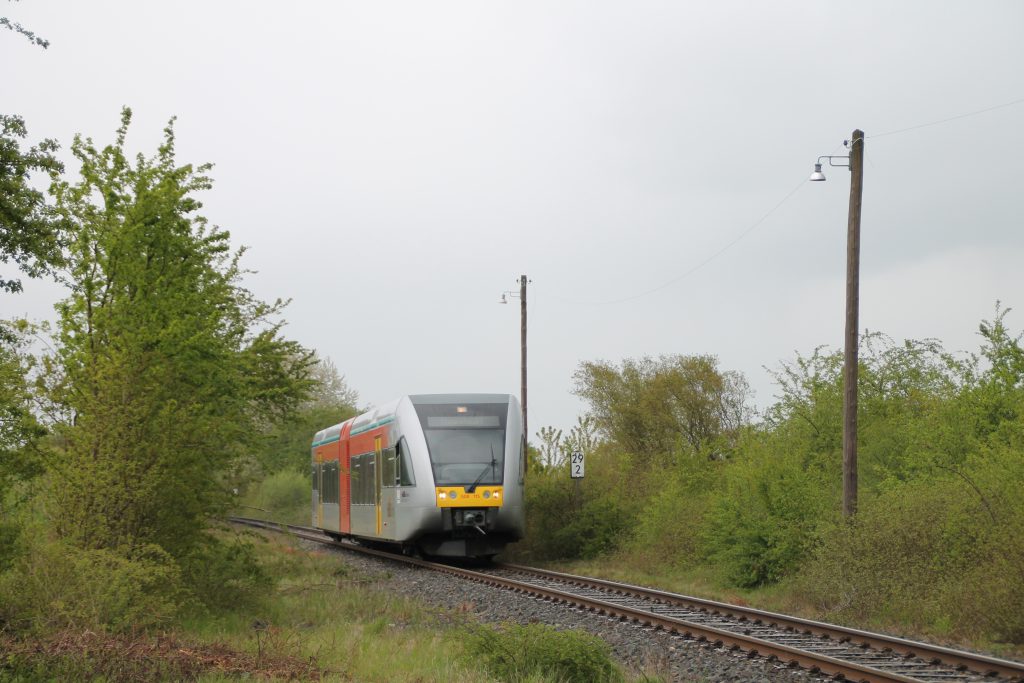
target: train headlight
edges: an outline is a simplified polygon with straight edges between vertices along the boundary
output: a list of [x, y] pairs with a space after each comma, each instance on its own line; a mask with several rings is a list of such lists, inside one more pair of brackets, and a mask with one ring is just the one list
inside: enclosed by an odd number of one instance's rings
[[440, 492], [437, 496], [441, 499], [446, 499], [447, 496], [445, 492]]
[[491, 496], [491, 492], [489, 491], [484, 491], [483, 494], [483, 498], [485, 499], [489, 499]]
[[453, 500], [457, 498], [457, 492], [453, 491], [450, 494], [450, 498]]

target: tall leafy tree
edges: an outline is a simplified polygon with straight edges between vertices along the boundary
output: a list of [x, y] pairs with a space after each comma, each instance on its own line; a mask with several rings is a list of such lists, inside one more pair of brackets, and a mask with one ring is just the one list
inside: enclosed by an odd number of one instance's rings
[[[50, 271], [61, 262], [61, 232], [43, 193], [33, 185], [33, 175], [56, 175], [63, 169], [54, 155], [58, 145], [52, 140], [45, 140], [38, 145], [22, 149], [27, 130], [22, 117], [0, 114], [0, 263], [13, 265], [32, 278]], [[29, 451], [36, 440], [45, 433], [32, 412], [26, 376], [29, 359], [23, 351], [25, 329], [3, 320], [0, 324], [0, 511], [7, 503], [7, 491], [12, 483], [37, 471]], [[0, 294], [20, 292], [22, 288], [21, 280], [5, 269], [0, 274]], [[0, 24], [34, 39], [33, 34], [0, 16]], [[0, 546], [0, 565], [6, 551]]]
[[30, 357], [21, 350], [22, 332], [17, 326], [5, 321], [0, 321], [0, 332], [5, 336], [0, 345], [0, 570], [2, 570], [11, 554], [17, 527], [11, 520], [9, 507], [14, 503], [9, 493], [16, 482], [28, 479], [39, 472], [38, 458], [34, 457], [33, 444], [46, 433], [34, 415], [31, 390], [26, 378]]
[[[28, 134], [23, 118], [12, 115], [0, 115], [0, 262], [7, 263], [12, 261], [30, 276], [42, 275], [61, 261], [61, 242], [58, 224], [47, 205], [44, 193], [31, 184], [32, 173], [59, 173], [62, 165], [53, 155], [58, 145], [50, 139], [26, 150], [22, 149], [21, 142]], [[15, 292], [22, 290], [21, 280], [6, 274], [0, 274], [0, 291]]]
[[350, 388], [332, 360], [314, 355], [311, 370], [312, 388], [309, 398], [302, 402], [288, 419], [272, 426], [266, 432], [263, 446], [257, 453], [257, 468], [262, 475], [288, 469], [306, 473], [310, 465], [310, 450], [312, 438], [317, 431], [345, 420], [358, 414], [358, 392]]
[[628, 450], [642, 463], [682, 450], [716, 455], [716, 440], [733, 435], [750, 418], [747, 404], [748, 384], [740, 373], [718, 370], [716, 357], [703, 355], [693, 356], [671, 355], [658, 358], [625, 359], [620, 365], [600, 362], [582, 362], [575, 374], [575, 393], [588, 401], [597, 428], [606, 437]]
[[309, 391], [310, 354], [281, 335], [282, 302], [262, 303], [241, 285], [240, 251], [231, 251], [228, 232], [209, 225], [200, 215], [196, 193], [210, 187], [209, 166], [176, 165], [173, 119], [155, 156], [130, 159], [124, 149], [132, 112], [125, 108], [115, 142], [99, 150], [90, 139], [76, 138], [71, 150], [82, 166], [78, 182], [57, 182], [53, 187], [57, 210], [72, 229], [67, 258], [67, 279], [72, 294], [59, 305], [58, 344], [49, 379], [50, 399], [66, 418], [57, 428], [63, 435], [67, 452], [54, 464], [51, 513], [58, 533], [82, 547], [132, 550], [156, 544], [176, 558], [186, 556], [204, 542], [209, 517], [225, 509], [230, 496], [223, 477], [233, 461], [257, 445], [259, 433], [268, 425], [287, 416]]

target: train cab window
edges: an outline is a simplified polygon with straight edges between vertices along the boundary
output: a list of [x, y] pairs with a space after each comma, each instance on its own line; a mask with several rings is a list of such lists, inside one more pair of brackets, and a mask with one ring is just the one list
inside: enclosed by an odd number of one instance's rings
[[503, 481], [506, 420], [509, 408], [507, 403], [476, 403], [468, 402], [447, 404], [433, 403], [414, 404], [425, 438], [436, 485], [501, 485]]
[[408, 444], [403, 436], [396, 446], [396, 459], [398, 467], [398, 486], [415, 486], [415, 481]]

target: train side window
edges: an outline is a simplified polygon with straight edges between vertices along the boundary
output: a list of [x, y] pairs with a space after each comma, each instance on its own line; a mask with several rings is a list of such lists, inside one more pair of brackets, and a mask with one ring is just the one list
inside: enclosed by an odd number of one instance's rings
[[397, 483], [397, 472], [396, 451], [394, 446], [386, 448], [382, 450], [382, 486], [389, 487], [394, 487]]
[[336, 502], [335, 493], [336, 484], [335, 486], [336, 477], [334, 475], [334, 471], [335, 467], [333, 463], [328, 462], [324, 467], [324, 483], [323, 500], [327, 503], [332, 503]]
[[341, 485], [340, 478], [340, 462], [335, 462], [333, 466], [332, 481], [332, 485], [334, 500], [335, 502], [340, 504], [340, 489]]
[[350, 491], [352, 504], [361, 504], [361, 484], [363, 473], [360, 457], [356, 456], [351, 459]]
[[376, 475], [376, 464], [375, 453], [368, 453], [363, 457], [367, 459], [365, 463], [366, 469], [366, 475], [364, 478], [364, 485], [365, 489], [364, 496], [364, 503], [370, 505], [375, 505]]
[[326, 462], [321, 464], [321, 489], [320, 493], [321, 497], [321, 501], [327, 503], [331, 502], [330, 491], [330, 464]]
[[415, 478], [411, 462], [410, 451], [406, 439], [402, 437], [396, 447], [396, 459], [398, 467], [398, 484], [401, 486], [415, 486]]
[[352, 483], [352, 504], [357, 505], [374, 505], [375, 471], [375, 453], [371, 452], [358, 455], [352, 458], [352, 470], [353, 474]]

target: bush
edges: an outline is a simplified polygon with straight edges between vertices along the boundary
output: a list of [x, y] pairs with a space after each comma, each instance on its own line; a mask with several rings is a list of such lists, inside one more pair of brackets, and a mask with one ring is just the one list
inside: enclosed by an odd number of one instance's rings
[[20, 525], [4, 520], [0, 522], [0, 573], [10, 568], [14, 561], [17, 550], [17, 546], [20, 536]]
[[673, 470], [666, 470], [664, 479], [655, 478], [655, 488], [638, 518], [636, 533], [629, 549], [630, 555], [643, 557], [649, 563], [669, 563], [677, 567], [693, 566], [703, 557], [704, 549], [701, 539], [707, 512], [720, 489], [724, 462], [712, 460], [701, 455], [680, 457]]
[[585, 491], [579, 501], [575, 495], [573, 482], [561, 471], [532, 476], [526, 483], [527, 529], [526, 539], [518, 544], [515, 553], [527, 561], [562, 559], [591, 559], [613, 550], [626, 539], [632, 524], [633, 510], [617, 494], [598, 491]]
[[756, 444], [725, 469], [725, 489], [713, 503], [709, 511], [703, 537], [709, 557], [721, 567], [730, 582], [741, 587], [754, 587], [776, 582], [795, 570], [814, 547], [820, 524], [834, 516], [834, 505], [838, 498], [825, 466], [798, 455], [774, 452], [770, 444], [766, 449]]
[[499, 627], [473, 626], [459, 632], [468, 658], [475, 663], [482, 664], [486, 671], [501, 681], [517, 682], [536, 677], [546, 677], [565, 683], [617, 683], [625, 679], [611, 658], [610, 648], [604, 641], [590, 634], [577, 631], [560, 631], [544, 624], [518, 625], [506, 624]]
[[[864, 501], [855, 521], [836, 525], [823, 535], [823, 542], [798, 581], [805, 592], [829, 617], [908, 623], [919, 629], [946, 632], [954, 629], [961, 633], [1018, 643], [1024, 641], [1024, 509], [1016, 492], [1024, 481], [1019, 453], [1006, 452], [1003, 457], [945, 477], [932, 476], [893, 486], [876, 497]], [[1011, 495], [1001, 496], [1000, 487]]]
[[[254, 508], [263, 513], [262, 516], [277, 522], [307, 525], [310, 523], [311, 511], [311, 486], [308, 476], [291, 470], [284, 470], [269, 475], [251, 488], [243, 500], [244, 508]], [[245, 509], [246, 516], [251, 516], [253, 509]]]
[[185, 582], [192, 592], [193, 597], [200, 607], [215, 610], [229, 610], [256, 603], [274, 582], [259, 562], [252, 543], [240, 536], [234, 535], [225, 539], [218, 536], [208, 535], [202, 544], [182, 562]]
[[110, 550], [81, 550], [63, 542], [49, 539], [35, 529], [36, 534], [25, 533], [26, 545], [15, 559], [10, 570], [0, 576], [0, 620], [16, 630], [42, 633], [64, 628], [76, 628], [107, 632], [121, 632], [165, 623], [175, 615], [181, 594], [181, 580], [179, 568], [166, 553], [156, 546], [147, 546], [129, 556]]

